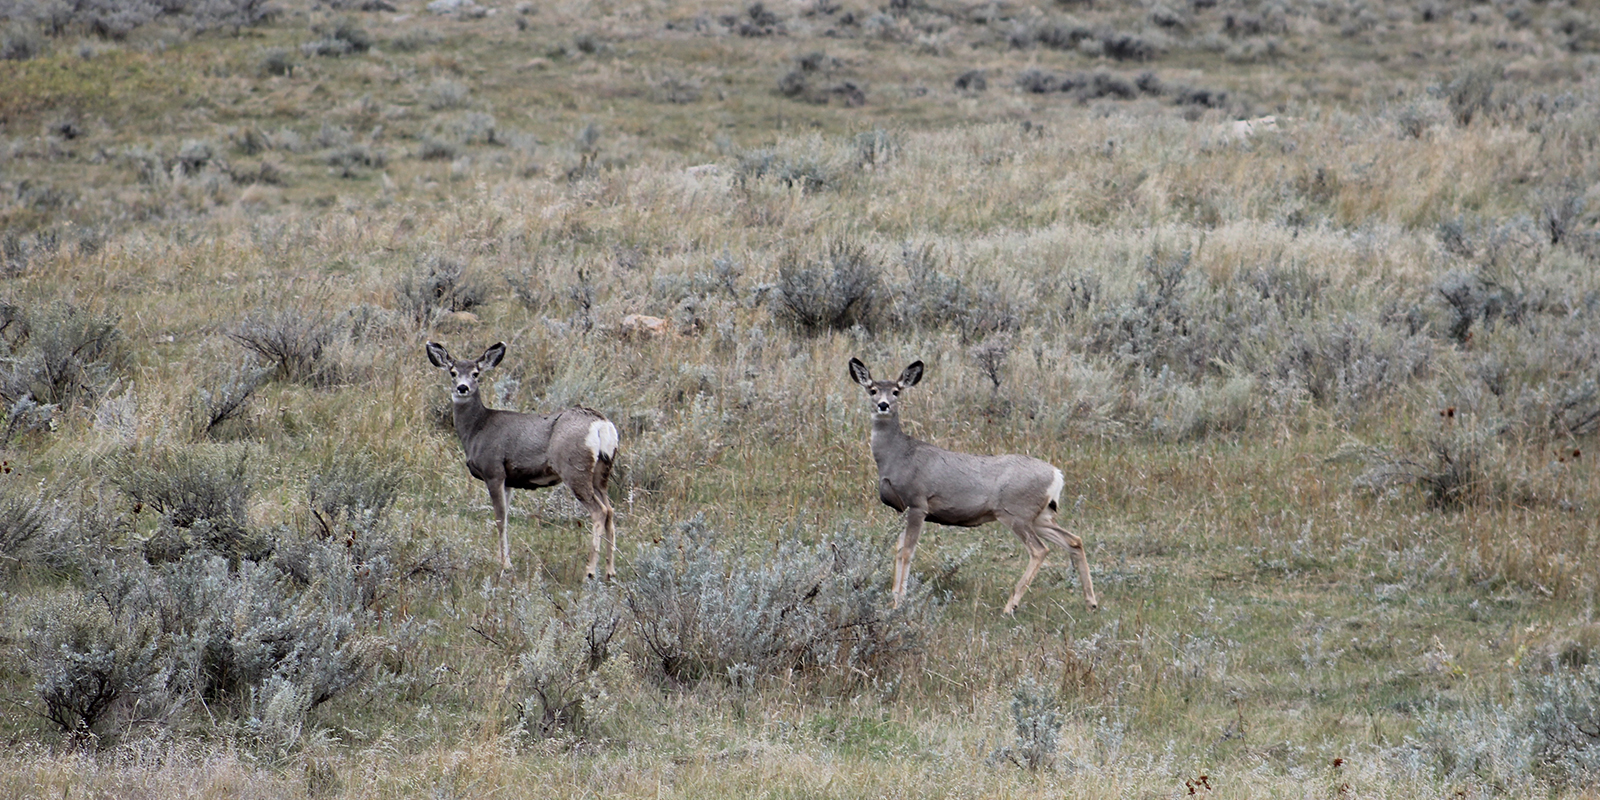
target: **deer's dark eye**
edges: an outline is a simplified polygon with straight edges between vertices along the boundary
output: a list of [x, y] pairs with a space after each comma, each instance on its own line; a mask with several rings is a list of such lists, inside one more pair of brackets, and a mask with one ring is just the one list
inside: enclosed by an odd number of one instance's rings
[[875, 388], [870, 388], [869, 390], [869, 394], [874, 396], [878, 394], [878, 390]]
[[897, 389], [892, 392], [893, 396], [897, 397], [900, 393], [901, 392]]

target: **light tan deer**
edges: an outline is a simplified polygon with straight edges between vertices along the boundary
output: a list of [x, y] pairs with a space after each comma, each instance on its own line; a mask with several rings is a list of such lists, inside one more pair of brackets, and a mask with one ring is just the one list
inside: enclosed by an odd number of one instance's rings
[[987, 456], [955, 453], [913, 438], [900, 430], [899, 407], [902, 392], [920, 382], [925, 367], [919, 360], [906, 367], [897, 380], [874, 380], [865, 364], [853, 357], [848, 364], [851, 377], [867, 391], [872, 409], [871, 448], [878, 472], [880, 501], [905, 515], [905, 528], [898, 541], [893, 586], [895, 605], [903, 598], [911, 561], [925, 522], [972, 528], [996, 520], [1011, 527], [1028, 551], [1029, 561], [1003, 613], [1013, 614], [1048, 553], [1047, 542], [1068, 550], [1077, 568], [1089, 609], [1098, 609], [1082, 539], [1058, 526], [1054, 521], [1064, 483], [1062, 471], [1043, 461], [1018, 454]]
[[506, 522], [506, 489], [540, 489], [566, 482], [593, 521], [592, 547], [586, 570], [586, 579], [595, 578], [603, 538], [608, 546], [606, 579], [615, 578], [616, 535], [613, 508], [607, 496], [607, 486], [619, 443], [616, 427], [596, 410], [582, 407], [567, 408], [547, 416], [486, 408], [480, 397], [479, 376], [502, 361], [506, 345], [497, 342], [475, 361], [452, 359], [443, 346], [430, 341], [425, 347], [430, 362], [451, 375], [454, 424], [466, 455], [466, 466], [473, 477], [486, 483], [500, 539], [500, 557], [503, 570], [512, 568]]

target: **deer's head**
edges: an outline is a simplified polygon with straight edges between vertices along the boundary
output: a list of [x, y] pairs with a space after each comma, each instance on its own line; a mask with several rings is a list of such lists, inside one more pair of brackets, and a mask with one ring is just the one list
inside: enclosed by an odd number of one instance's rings
[[482, 373], [498, 364], [505, 354], [505, 343], [497, 343], [491, 346], [476, 360], [453, 359], [442, 345], [429, 341], [426, 346], [427, 356], [433, 365], [444, 370], [450, 375], [452, 383], [452, 401], [457, 402], [465, 402], [477, 397], [479, 392], [479, 378]]
[[893, 416], [898, 414], [898, 406], [902, 391], [916, 385], [922, 378], [924, 366], [922, 361], [918, 360], [907, 366], [896, 380], [874, 380], [865, 364], [856, 358], [852, 358], [849, 363], [850, 376], [867, 391], [874, 416]]

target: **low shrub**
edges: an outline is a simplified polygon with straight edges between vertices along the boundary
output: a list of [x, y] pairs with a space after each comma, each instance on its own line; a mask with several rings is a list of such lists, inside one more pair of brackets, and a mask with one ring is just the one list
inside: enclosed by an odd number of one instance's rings
[[336, 346], [343, 332], [338, 318], [324, 311], [298, 304], [287, 304], [274, 307], [264, 307], [254, 312], [229, 334], [230, 338], [252, 353], [262, 358], [274, 369], [274, 376], [278, 379], [319, 387], [327, 387], [339, 382], [341, 374], [336, 356]]
[[293, 74], [294, 64], [291, 51], [282, 47], [272, 47], [262, 51], [260, 59], [260, 70], [263, 74], [271, 76], [289, 76]]
[[1030, 675], [1013, 685], [1011, 699], [1008, 705], [1013, 724], [1014, 742], [1011, 746], [1002, 748], [991, 755], [991, 761], [1008, 760], [1030, 771], [1034, 772], [1053, 763], [1059, 742], [1059, 732], [1063, 722], [1055, 692], [1043, 687]]
[[0, 492], [0, 571], [9, 571], [32, 560], [31, 556], [47, 533], [50, 520], [41, 498], [23, 494], [8, 486]]
[[126, 357], [125, 345], [116, 317], [96, 313], [68, 303], [60, 302], [40, 308], [28, 308], [18, 305], [0, 304], [0, 345], [7, 349], [5, 361], [0, 364], [0, 397], [14, 407], [26, 400], [38, 405], [69, 407], [96, 399], [113, 381]]
[[427, 328], [449, 313], [469, 310], [484, 304], [490, 292], [485, 282], [468, 273], [463, 263], [438, 255], [425, 258], [420, 269], [404, 276], [395, 288], [396, 303], [399, 311], [419, 328]]
[[715, 544], [716, 536], [699, 516], [666, 535], [658, 546], [644, 548], [635, 560], [636, 577], [622, 588], [640, 643], [653, 666], [671, 682], [692, 682], [719, 678], [738, 685], [793, 672], [834, 674], [852, 681], [892, 671], [920, 653], [921, 641], [937, 609], [926, 591], [914, 582], [898, 609], [891, 609], [887, 565], [868, 543], [844, 532], [811, 546], [790, 537], [765, 554], [720, 551]]
[[423, 99], [428, 109], [434, 111], [464, 108], [470, 101], [471, 92], [466, 85], [443, 77], [432, 82], [425, 91]]
[[1397, 760], [1432, 773], [1429, 777], [1454, 784], [1476, 785], [1497, 794], [1535, 793], [1548, 794], [1551, 788], [1591, 787], [1600, 777], [1600, 664], [1590, 655], [1583, 664], [1523, 663], [1509, 699], [1481, 699], [1453, 707], [1438, 705], [1423, 709], [1416, 733], [1393, 753]]
[[222, 556], [235, 564], [241, 559], [261, 559], [273, 550], [270, 536], [251, 530], [245, 506], [253, 487], [248, 474], [249, 451], [243, 447], [206, 446], [146, 451], [127, 450], [108, 457], [103, 466], [108, 479], [132, 501], [137, 509], [147, 508], [163, 516], [159, 527], [146, 543], [146, 555], [153, 561], [175, 560], [196, 549]]
[[815, 156], [792, 156], [769, 150], [756, 150], [743, 153], [739, 156], [735, 179], [736, 184], [744, 188], [749, 188], [750, 184], [760, 179], [768, 177], [773, 178], [786, 187], [797, 187], [806, 192], [812, 192], [836, 186], [840, 180], [839, 169]]
[[340, 57], [368, 52], [373, 44], [371, 36], [352, 19], [341, 19], [330, 27], [318, 26], [313, 28], [314, 33], [319, 34], [319, 38], [301, 45], [301, 52], [308, 57]]
[[135, 614], [118, 615], [91, 596], [74, 596], [52, 605], [36, 616], [27, 635], [27, 664], [36, 681], [36, 690], [43, 705], [43, 715], [62, 732], [87, 745], [106, 731], [108, 721], [118, 716], [135, 717], [130, 710], [141, 703], [152, 706], [175, 671], [169, 655], [161, 650], [160, 631], [152, 618]]
[[780, 261], [777, 300], [773, 307], [774, 317], [808, 336], [815, 336], [831, 330], [844, 331], [859, 325], [869, 330], [880, 326], [885, 305], [884, 289], [880, 265], [867, 253], [864, 245], [851, 239], [834, 239], [821, 259], [805, 260], [794, 251], [787, 252]]
[[4, 32], [0, 34], [0, 60], [25, 61], [38, 57], [44, 53], [45, 45], [43, 38], [35, 26], [27, 23], [14, 21], [5, 28]]
[[1021, 322], [1022, 310], [991, 281], [965, 280], [942, 272], [930, 245], [918, 248], [907, 245], [902, 250], [902, 262], [908, 277], [906, 283], [895, 285], [888, 295], [893, 297], [892, 316], [896, 324], [927, 330], [953, 329], [959, 332], [963, 342], [981, 339], [992, 334], [1014, 330]]
[[616, 646], [618, 634], [624, 629], [624, 610], [608, 588], [598, 584], [585, 587], [585, 593], [574, 602], [558, 604], [543, 585], [519, 588], [515, 611], [523, 647], [517, 657], [518, 669], [511, 688], [518, 715], [517, 726], [522, 733], [539, 738], [592, 732], [614, 713], [621, 698], [634, 682], [635, 669], [629, 656]]

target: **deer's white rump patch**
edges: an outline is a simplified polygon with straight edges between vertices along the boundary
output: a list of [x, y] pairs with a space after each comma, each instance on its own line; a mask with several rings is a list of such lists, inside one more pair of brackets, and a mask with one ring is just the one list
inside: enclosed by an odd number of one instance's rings
[[610, 421], [601, 419], [591, 423], [585, 442], [597, 460], [601, 459], [608, 460], [613, 459], [618, 445], [619, 436], [616, 428]]
[[1059, 469], [1055, 469], [1052, 481], [1047, 491], [1049, 500], [1049, 504], [1052, 509], [1059, 507], [1059, 500], [1061, 491], [1064, 487], [1064, 478], [1063, 474]]

